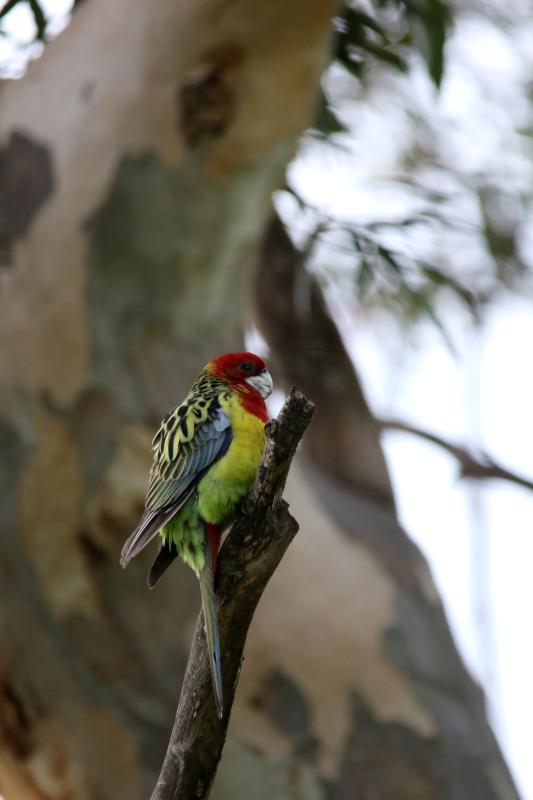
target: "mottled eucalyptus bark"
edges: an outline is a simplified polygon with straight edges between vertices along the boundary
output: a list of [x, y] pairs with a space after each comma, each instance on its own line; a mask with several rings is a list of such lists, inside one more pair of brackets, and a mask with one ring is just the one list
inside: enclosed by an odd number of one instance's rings
[[144, 590], [149, 553], [124, 574], [118, 565], [118, 553], [143, 504], [153, 430], [161, 416], [183, 397], [201, 366], [215, 354], [240, 347], [247, 316], [251, 269], [270, 213], [272, 191], [279, 186], [299, 134], [312, 120], [317, 84], [326, 61], [335, 2], [331, 0], [289, 0], [284, 3], [251, 3], [247, 0], [161, 0], [84, 0], [66, 31], [53, 41], [23, 79], [0, 86], [0, 342], [0, 793], [10, 800], [111, 799], [146, 800], [158, 774], [181, 683], [199, 600], [193, 576], [178, 564], [152, 594]]

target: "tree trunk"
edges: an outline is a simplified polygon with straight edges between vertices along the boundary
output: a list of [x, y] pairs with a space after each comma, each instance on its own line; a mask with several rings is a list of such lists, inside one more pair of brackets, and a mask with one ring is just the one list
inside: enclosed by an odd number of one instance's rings
[[[153, 424], [182, 397], [199, 367], [212, 355], [238, 346], [249, 317], [249, 293], [260, 242], [271, 214], [270, 195], [279, 184], [298, 135], [310, 121], [336, 3], [319, 0], [254, 3], [236, 0], [160, 2], [85, 0], [70, 25], [21, 81], [5, 83], [0, 90], [0, 261], [0, 336], [2, 340], [0, 419], [0, 792], [9, 800], [145, 799], [152, 790], [168, 737], [199, 604], [194, 575], [177, 564], [152, 594], [143, 587], [151, 552], [123, 573], [118, 566], [119, 549], [143, 506]], [[376, 429], [336, 331], [313, 289], [310, 318], [295, 319], [291, 293], [298, 257], [278, 227], [272, 230], [261, 260], [261, 317], [281, 380], [293, 380], [318, 403], [317, 417], [288, 492], [302, 529], [258, 609], [249, 640], [228, 741], [212, 796], [217, 800], [367, 800], [512, 798], [517, 797], [485, 719], [482, 697], [459, 661], [426, 565], [396, 522], [391, 489]]]
[[85, 0], [66, 32], [50, 45], [21, 81], [3, 83], [0, 93], [0, 256], [1, 262], [0, 337], [4, 345], [0, 369], [1, 528], [0, 559], [0, 793], [10, 800], [70, 798], [147, 798], [158, 774], [172, 720], [199, 603], [194, 575], [177, 565], [151, 595], [144, 587], [149, 554], [123, 573], [118, 566], [119, 549], [143, 506], [153, 425], [184, 393], [207, 358], [240, 345], [247, 314], [251, 267], [270, 212], [272, 191], [280, 184], [297, 137], [312, 118], [317, 84], [326, 59], [335, 1], [321, 0], [252, 4], [243, 0], [160, 2]]

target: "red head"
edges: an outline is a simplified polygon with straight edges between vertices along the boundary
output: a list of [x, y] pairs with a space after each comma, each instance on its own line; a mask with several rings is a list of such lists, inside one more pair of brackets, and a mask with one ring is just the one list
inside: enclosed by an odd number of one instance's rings
[[[272, 379], [262, 359], [258, 356], [248, 351], [221, 355], [214, 359], [206, 366], [206, 370], [218, 378], [239, 389], [246, 395], [256, 396], [264, 410], [265, 415], [264, 399], [270, 395], [273, 387]], [[253, 413], [263, 417], [263, 411], [260, 415], [254, 408]]]

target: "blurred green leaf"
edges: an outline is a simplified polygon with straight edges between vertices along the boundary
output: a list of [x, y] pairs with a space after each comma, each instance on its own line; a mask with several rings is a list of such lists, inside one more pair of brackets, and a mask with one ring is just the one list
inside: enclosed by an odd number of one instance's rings
[[381, 245], [378, 245], [377, 250], [378, 254], [386, 265], [392, 268], [393, 272], [398, 275], [402, 276], [403, 272], [403, 268], [399, 262], [394, 254], [387, 248]]
[[344, 48], [340, 48], [336, 56], [337, 61], [343, 65], [350, 74], [357, 78], [361, 78], [363, 73], [363, 60], [357, 60], [354, 56], [350, 56]]
[[432, 283], [437, 287], [442, 287], [450, 289], [454, 294], [460, 298], [476, 318], [478, 317], [478, 308], [479, 304], [475, 294], [457, 280], [435, 268], [430, 266], [423, 266], [421, 270], [422, 274]]
[[428, 317], [438, 330], [451, 353], [455, 353], [455, 349], [447, 330], [442, 321], [437, 314], [434, 307], [434, 298], [424, 290], [416, 290], [405, 284], [401, 287], [400, 297], [403, 303], [405, 303], [405, 310], [408, 321], [415, 322], [423, 316]]
[[351, 41], [355, 40], [365, 28], [372, 30], [376, 33], [383, 43], [388, 42], [388, 37], [385, 30], [376, 19], [361, 11], [350, 6], [346, 6], [342, 15], [340, 18], [341, 26], [344, 27], [346, 34]]
[[317, 111], [313, 127], [325, 135], [330, 135], [336, 133], [345, 132], [348, 130], [339, 119], [333, 108], [329, 103], [323, 91], [320, 88], [317, 106]]
[[373, 270], [366, 258], [362, 258], [356, 276], [356, 287], [360, 297], [364, 298], [370, 286], [373, 279]]
[[390, 65], [399, 70], [406, 71], [407, 64], [401, 52], [401, 43], [391, 41], [384, 26], [375, 18], [346, 4], [341, 15], [336, 18], [337, 37], [334, 52], [334, 59], [338, 61], [351, 73], [357, 78], [361, 78], [365, 67], [366, 56], [370, 56]]
[[451, 15], [448, 5], [442, 0], [401, 0], [405, 8], [413, 44], [419, 51], [425, 60], [431, 77], [435, 85], [439, 87], [442, 80], [444, 69], [444, 52], [447, 30], [451, 20]]
[[296, 202], [300, 210], [304, 210], [307, 205], [304, 199], [290, 186], [287, 183], [282, 190], [286, 192], [293, 197]]
[[[452, 292], [467, 308], [476, 322], [480, 321], [481, 298], [460, 281], [439, 269], [436, 265], [430, 264], [414, 256], [410, 257], [389, 247], [381, 239], [381, 228], [400, 228], [413, 224], [428, 224], [433, 220], [421, 212], [400, 220], [383, 220], [362, 226], [336, 220], [318, 212], [320, 221], [313, 228], [302, 251], [302, 266], [308, 263], [317, 243], [324, 240], [323, 234], [330, 234], [329, 242], [334, 253], [336, 236], [339, 251], [345, 254], [352, 250], [355, 257], [354, 272], [354, 286], [360, 301], [366, 307], [378, 306], [389, 310], [398, 319], [408, 326], [416, 323], [422, 318], [430, 319], [438, 329], [448, 347], [453, 353], [453, 344], [436, 311], [439, 292], [444, 289]], [[348, 248], [338, 241], [338, 233], [346, 234], [349, 243]], [[317, 211], [300, 199], [301, 206], [309, 211]]]
[[36, 35], [36, 40], [44, 42], [46, 38], [46, 32], [47, 20], [41, 7], [37, 0], [28, 0], [29, 5], [32, 12], [37, 30]]
[[8, 0], [0, 9], [0, 20], [4, 17], [18, 5], [22, 3], [27, 3], [29, 6], [33, 16], [36, 27], [36, 33], [35, 40], [43, 42], [46, 40], [46, 31], [47, 21], [41, 5], [35, 0]]
[[408, 68], [405, 58], [391, 48], [389, 47], [381, 46], [365, 39], [362, 43], [357, 46], [351, 45], [355, 48], [355, 52], [360, 51], [365, 51], [376, 57], [380, 61], [387, 63], [394, 67], [401, 72], [406, 72]]
[[15, 6], [21, 2], [25, 2], [27, 0], [8, 0], [0, 9], [0, 19], [7, 15]]
[[438, 88], [442, 80], [444, 69], [445, 45], [448, 28], [451, 22], [450, 8], [446, 0], [378, 0], [378, 8], [384, 11], [395, 7], [403, 17], [403, 24], [396, 19], [391, 27], [391, 33], [387, 29], [385, 21], [354, 8], [347, 1], [341, 14], [336, 18], [337, 38], [334, 57], [357, 77], [361, 77], [366, 63], [366, 56], [370, 56], [401, 71], [406, 71], [409, 52], [415, 49], [420, 52], [426, 63], [429, 75]]

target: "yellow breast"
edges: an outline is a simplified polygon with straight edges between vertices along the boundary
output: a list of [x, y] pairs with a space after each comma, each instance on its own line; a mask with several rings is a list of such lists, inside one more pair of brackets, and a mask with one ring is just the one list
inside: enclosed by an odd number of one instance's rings
[[243, 409], [236, 396], [232, 395], [220, 395], [219, 402], [224, 412], [230, 417], [232, 430], [232, 441], [227, 452], [209, 471], [198, 485], [199, 509], [202, 516], [206, 521], [216, 524], [225, 524], [230, 522], [239, 501], [249, 490], [253, 484], [263, 451], [265, 441], [264, 424], [261, 420]]

